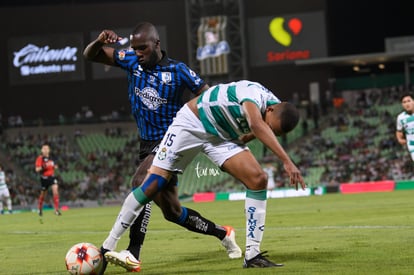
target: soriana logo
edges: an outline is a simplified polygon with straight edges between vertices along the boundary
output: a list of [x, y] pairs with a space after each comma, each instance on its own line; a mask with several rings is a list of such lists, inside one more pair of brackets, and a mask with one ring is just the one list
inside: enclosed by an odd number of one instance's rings
[[248, 28], [250, 55], [251, 66], [257, 66], [292, 63], [296, 60], [300, 60], [327, 56], [324, 16], [323, 12], [313, 12], [315, 13], [298, 14], [268, 17], [262, 17], [249, 19]]
[[269, 31], [271, 35], [277, 42], [286, 47], [290, 46], [292, 42], [292, 35], [296, 36], [301, 32], [302, 28], [302, 22], [301, 20], [297, 18], [293, 18], [288, 21], [287, 25], [289, 29], [289, 31], [285, 29], [285, 18], [281, 17], [277, 17], [273, 19], [272, 19], [269, 25]]

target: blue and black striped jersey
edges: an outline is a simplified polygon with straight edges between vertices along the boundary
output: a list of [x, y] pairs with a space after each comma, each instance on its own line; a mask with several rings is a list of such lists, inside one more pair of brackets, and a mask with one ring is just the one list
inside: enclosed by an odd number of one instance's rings
[[196, 94], [206, 83], [193, 71], [184, 63], [168, 58], [166, 53], [163, 51], [163, 58], [152, 70], [144, 69], [139, 65], [137, 56], [134, 51], [124, 50], [114, 52], [115, 63], [127, 72], [128, 78], [128, 93], [133, 115], [136, 121], [140, 135], [142, 140], [161, 140], [168, 127], [172, 122], [177, 112], [184, 104], [182, 97], [184, 93], [185, 89], [189, 89], [192, 93]]

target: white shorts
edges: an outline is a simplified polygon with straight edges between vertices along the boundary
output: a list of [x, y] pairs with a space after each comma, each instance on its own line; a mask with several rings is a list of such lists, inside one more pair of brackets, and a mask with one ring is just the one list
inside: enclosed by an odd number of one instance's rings
[[212, 162], [221, 167], [226, 160], [243, 151], [249, 149], [245, 144], [238, 140], [230, 141], [224, 140], [206, 132], [201, 122], [191, 110], [185, 105], [177, 114], [173, 122], [169, 127], [161, 143], [153, 161], [153, 165], [164, 169], [170, 171], [182, 173], [186, 167], [199, 152], [205, 153]]
[[412, 160], [414, 161], [414, 140], [408, 140], [407, 138], [407, 148], [410, 154]]
[[3, 188], [1, 189], [0, 190], [0, 200], [4, 200], [2, 199], [6, 198], [10, 197], [9, 189], [7, 188]]

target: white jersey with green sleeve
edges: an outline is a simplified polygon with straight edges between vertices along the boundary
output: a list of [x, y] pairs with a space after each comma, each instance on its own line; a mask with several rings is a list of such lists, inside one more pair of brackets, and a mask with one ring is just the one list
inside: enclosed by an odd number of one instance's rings
[[272, 92], [259, 83], [245, 80], [225, 84], [221, 84], [211, 87], [200, 96], [197, 102], [197, 106], [201, 122], [208, 133], [218, 136], [226, 140], [232, 140], [237, 139], [243, 135], [251, 132], [242, 107], [242, 103], [246, 101], [250, 101], [256, 104], [262, 114], [264, 114], [267, 107], [282, 102]]
[[398, 115], [397, 120], [396, 127], [397, 131], [399, 131], [403, 132], [406, 138], [407, 142], [407, 148], [413, 160], [414, 160], [414, 114], [408, 114], [407, 112], [403, 111]]

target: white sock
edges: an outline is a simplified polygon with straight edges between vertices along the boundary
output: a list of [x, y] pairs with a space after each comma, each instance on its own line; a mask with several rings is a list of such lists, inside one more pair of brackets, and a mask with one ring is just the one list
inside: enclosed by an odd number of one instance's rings
[[7, 199], [7, 203], [8, 211], [12, 211], [12, 201], [10, 197], [8, 198]]
[[131, 192], [124, 201], [124, 202], [117, 218], [108, 236], [104, 242], [102, 246], [106, 249], [111, 250], [115, 250], [118, 242], [122, 235], [136, 219], [142, 210], [142, 205], [135, 198], [134, 194]]
[[[260, 253], [260, 245], [263, 237], [265, 221], [266, 213], [266, 208], [267, 200], [263, 198], [262, 193], [260, 196], [261, 198], [259, 200], [257, 195], [249, 196], [249, 192], [257, 193], [254, 191], [248, 190], [245, 202], [246, 228], [246, 245], [245, 258], [248, 260], [254, 257]], [[266, 199], [266, 190], [264, 190], [265, 197]], [[256, 191], [259, 192], [264, 192], [262, 191]]]

